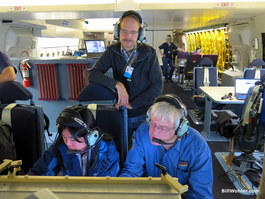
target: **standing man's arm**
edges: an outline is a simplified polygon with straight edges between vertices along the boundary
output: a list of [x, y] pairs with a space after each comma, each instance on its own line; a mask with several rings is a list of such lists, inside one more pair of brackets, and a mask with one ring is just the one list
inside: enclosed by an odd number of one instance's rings
[[162, 51], [164, 43], [158, 47], [158, 49], [162, 57], [165, 57], [166, 56], [163, 51], [165, 50]]
[[89, 72], [89, 82], [100, 84], [112, 90], [117, 90], [118, 98], [118, 100], [115, 106], [117, 109], [121, 106], [122, 106], [129, 108], [131, 107], [127, 107], [129, 99], [129, 96], [125, 87], [122, 83], [115, 79], [107, 76], [105, 74], [111, 67], [111, 63], [113, 54], [111, 54], [110, 49], [107, 49], [102, 55], [95, 64]]
[[160, 53], [162, 57], [165, 57], [165, 55], [160, 48], [158, 48]]
[[129, 96], [127, 91], [123, 83], [119, 82], [118, 81], [115, 87], [117, 91], [118, 95], [118, 100], [116, 104], [115, 105], [116, 109], [119, 109], [120, 106], [123, 106], [129, 109], [132, 109], [132, 107], [129, 103]]
[[157, 56], [154, 49], [153, 50], [153, 51], [149, 60], [150, 62], [146, 64], [150, 64], [150, 71], [148, 75], [149, 81], [149, 85], [147, 89], [131, 101], [130, 100], [130, 104], [134, 110], [144, 105], [149, 104], [154, 101], [155, 98], [162, 94], [163, 88], [163, 84], [161, 67], [160, 67]]
[[173, 46], [173, 49], [178, 51], [185, 52], [184, 50], [177, 46], [173, 43], [172, 42]]
[[177, 50], [183, 52], [187, 52], [179, 47], [177, 47]]

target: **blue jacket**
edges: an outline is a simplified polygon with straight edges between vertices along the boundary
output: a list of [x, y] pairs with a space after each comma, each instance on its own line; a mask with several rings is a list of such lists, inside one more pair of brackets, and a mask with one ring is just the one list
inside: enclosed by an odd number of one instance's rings
[[149, 131], [149, 126], [143, 122], [137, 130], [135, 137], [134, 144], [131, 150], [128, 152], [125, 164], [121, 171], [119, 176], [124, 177], [140, 177], [142, 176], [161, 177], [161, 170], [155, 166], [155, 163], [159, 163], [167, 168], [167, 172], [173, 177], [177, 177], [179, 182], [184, 185], [188, 185], [189, 189], [186, 195], [187, 199], [213, 199], [212, 192], [213, 176], [211, 152], [208, 145], [202, 136], [195, 129], [191, 128], [188, 129], [188, 135], [179, 140], [174, 146], [167, 151], [163, 146], [155, 146], [150, 142]]
[[[64, 143], [58, 144], [60, 145], [53, 144], [44, 154], [34, 165], [28, 172], [29, 175], [37, 175], [56, 176], [61, 170], [62, 175], [75, 176], [82, 176], [82, 173], [79, 158], [76, 153], [67, 153], [68, 147]], [[89, 166], [87, 171], [88, 175], [86, 176], [109, 176], [113, 177], [117, 176], [120, 168], [119, 165], [119, 154], [116, 149], [114, 141], [105, 141], [101, 140], [99, 144], [99, 148], [98, 157], [94, 154], [96, 147], [93, 148], [91, 152], [91, 158], [93, 161], [87, 163], [94, 166]], [[64, 166], [60, 166], [60, 156]]]

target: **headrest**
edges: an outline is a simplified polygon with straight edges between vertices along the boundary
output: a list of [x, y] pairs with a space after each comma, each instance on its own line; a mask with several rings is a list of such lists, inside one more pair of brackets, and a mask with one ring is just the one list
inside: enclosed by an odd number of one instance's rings
[[0, 84], [0, 103], [2, 104], [6, 104], [13, 103], [17, 100], [29, 100], [33, 98], [33, 97], [30, 91], [29, 91], [18, 82], [14, 81], [9, 81], [11, 82], [7, 82]]
[[212, 60], [207, 57], [205, 57], [200, 61], [199, 65], [202, 66], [212, 66], [213, 64]]
[[117, 98], [117, 94], [115, 91], [108, 88], [99, 84], [91, 83], [90, 83], [83, 89], [82, 89], [78, 96], [78, 100], [81, 101], [90, 101], [107, 100], [116, 100]]
[[250, 66], [265, 66], [265, 62], [261, 59], [256, 59], [252, 61], [249, 65]]

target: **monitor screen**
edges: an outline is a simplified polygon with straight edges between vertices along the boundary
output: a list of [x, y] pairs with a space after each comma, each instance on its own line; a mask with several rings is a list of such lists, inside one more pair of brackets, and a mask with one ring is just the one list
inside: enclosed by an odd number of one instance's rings
[[104, 40], [85, 40], [85, 45], [87, 54], [88, 53], [103, 53], [106, 49], [105, 43]]
[[255, 85], [255, 83], [260, 80], [256, 79], [245, 79], [239, 78], [235, 80], [235, 94], [247, 94], [250, 87], [256, 86]]

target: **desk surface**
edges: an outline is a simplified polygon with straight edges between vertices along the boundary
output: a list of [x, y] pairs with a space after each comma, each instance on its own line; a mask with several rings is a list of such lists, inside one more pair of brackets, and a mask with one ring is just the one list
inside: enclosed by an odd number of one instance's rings
[[[244, 100], [237, 100], [235, 96], [234, 95], [234, 87], [215, 86], [214, 86], [211, 86], [207, 87], [200, 87], [201, 90], [210, 98], [215, 102], [221, 104], [243, 104], [244, 102]], [[232, 93], [232, 98], [230, 99], [226, 99], [222, 100], [221, 98], [229, 93]]]

